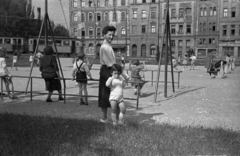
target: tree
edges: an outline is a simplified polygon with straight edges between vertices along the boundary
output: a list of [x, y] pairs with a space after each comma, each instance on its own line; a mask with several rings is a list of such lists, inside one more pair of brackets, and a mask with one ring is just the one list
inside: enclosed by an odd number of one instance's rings
[[58, 24], [54, 29], [54, 35], [58, 36], [62, 36], [69, 37], [69, 31], [62, 25]]

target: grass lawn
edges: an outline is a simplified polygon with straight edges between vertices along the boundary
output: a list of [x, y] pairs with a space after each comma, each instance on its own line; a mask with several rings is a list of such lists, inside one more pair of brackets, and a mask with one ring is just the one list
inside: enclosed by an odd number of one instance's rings
[[147, 123], [141, 124], [140, 121], [141, 117], [133, 117], [127, 120], [127, 126], [113, 126], [110, 124], [103, 124], [95, 120], [86, 118], [80, 119], [66, 119], [47, 116], [32, 116], [8, 114], [0, 114], [0, 156], [7, 156], [11, 155], [22, 156], [45, 156], [49, 155], [60, 156], [78, 156], [82, 155], [89, 156], [149, 156], [192, 155], [240, 155], [240, 133], [229, 130], [224, 130], [220, 128], [216, 129], [206, 129], [202, 127], [195, 128], [189, 127], [172, 126], [167, 124], [155, 125], [156, 124]]

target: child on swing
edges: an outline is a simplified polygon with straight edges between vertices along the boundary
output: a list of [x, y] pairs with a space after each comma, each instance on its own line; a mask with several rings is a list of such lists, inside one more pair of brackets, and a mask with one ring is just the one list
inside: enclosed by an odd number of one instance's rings
[[[87, 81], [87, 74], [91, 80], [92, 79], [93, 79], [90, 72], [89, 68], [87, 64], [84, 60], [85, 60], [85, 54], [83, 53], [79, 53], [77, 61], [73, 64], [72, 79], [74, 80], [76, 76], [76, 81], [78, 84], [79, 88], [80, 104], [81, 105], [88, 105], [88, 100]], [[85, 101], [84, 101], [82, 96], [83, 92], [85, 96]]]
[[[111, 90], [109, 98], [110, 103], [112, 111], [111, 115], [113, 123], [113, 125], [117, 125], [117, 124], [121, 125], [125, 125], [124, 120], [124, 115], [126, 111], [126, 109], [125, 105], [123, 101], [123, 89], [126, 85], [126, 80], [124, 80], [124, 78], [120, 76], [122, 73], [122, 67], [118, 64], [113, 64], [112, 68], [111, 66], [111, 71], [112, 77], [109, 77], [107, 81], [106, 82], [106, 86], [110, 88]], [[117, 121], [118, 110], [120, 110], [119, 117], [118, 116], [119, 121]]]
[[[130, 60], [129, 69], [131, 72], [131, 81], [133, 82], [132, 85], [134, 85], [135, 89], [134, 90], [134, 94], [137, 95], [137, 94], [141, 95], [141, 90], [143, 86], [146, 82], [143, 80], [145, 79], [143, 71], [145, 67], [145, 62], [142, 63], [144, 64], [140, 64], [140, 62], [137, 58], [135, 61], [134, 59], [132, 63]], [[139, 85], [139, 89], [138, 87]]]

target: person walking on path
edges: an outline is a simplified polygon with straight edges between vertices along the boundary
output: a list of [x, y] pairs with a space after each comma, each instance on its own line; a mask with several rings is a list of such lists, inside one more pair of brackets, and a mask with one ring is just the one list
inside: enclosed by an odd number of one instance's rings
[[[81, 105], [88, 105], [88, 99], [87, 82], [87, 74], [92, 80], [92, 78], [88, 65], [84, 60], [85, 59], [85, 55], [84, 53], [80, 53], [78, 56], [78, 61], [75, 62], [73, 66], [72, 76], [73, 80], [74, 80], [76, 76], [76, 81], [78, 84], [79, 88], [80, 104]], [[84, 101], [82, 96], [83, 92], [85, 96], [85, 101]]]
[[13, 59], [11, 68], [15, 67], [16, 71], [18, 70], [17, 67], [17, 63], [18, 57], [16, 51], [13, 56]]
[[100, 69], [99, 91], [98, 96], [98, 105], [101, 109], [102, 113], [102, 117], [100, 120], [100, 122], [106, 123], [107, 121], [107, 110], [110, 106], [109, 98], [110, 92], [110, 88], [106, 86], [106, 82], [111, 75], [111, 69], [112, 65], [116, 63], [116, 60], [114, 52], [112, 48], [111, 43], [113, 41], [116, 29], [114, 26], [107, 26], [103, 29], [102, 33], [104, 37], [104, 40], [100, 48], [100, 52], [99, 52], [101, 68]]
[[[111, 105], [112, 111], [111, 116], [113, 123], [113, 125], [117, 125], [117, 124], [121, 125], [125, 125], [124, 120], [124, 115], [126, 111], [126, 109], [125, 105], [123, 101], [123, 89], [126, 85], [125, 79], [119, 75], [123, 74], [122, 73], [122, 68], [119, 64], [115, 64], [112, 66], [111, 73], [112, 77], [109, 77], [107, 81], [106, 82], [106, 86], [110, 88], [111, 90], [110, 96], [109, 99]], [[117, 119], [118, 110], [120, 110], [119, 117], [118, 115], [119, 122]]]
[[209, 72], [211, 67], [212, 67], [213, 63], [213, 54], [212, 53], [208, 53], [205, 64], [205, 68], [207, 68], [207, 72]]
[[0, 76], [3, 80], [4, 84], [5, 84], [8, 95], [10, 99], [14, 99], [18, 98], [14, 95], [14, 88], [11, 75], [7, 68], [7, 67], [5, 59], [5, 48], [4, 50], [1, 46], [0, 48]]
[[52, 47], [50, 46], [48, 46], [44, 48], [44, 54], [40, 61], [40, 70], [42, 77], [43, 78], [44, 78], [46, 84], [46, 88], [48, 92], [48, 96], [47, 97], [46, 102], [53, 102], [51, 98], [52, 94], [54, 90], [57, 90], [59, 94], [58, 100], [61, 101], [65, 99], [62, 96], [61, 84], [60, 80], [61, 78], [59, 72], [59, 70], [56, 57], [53, 55], [54, 51]]

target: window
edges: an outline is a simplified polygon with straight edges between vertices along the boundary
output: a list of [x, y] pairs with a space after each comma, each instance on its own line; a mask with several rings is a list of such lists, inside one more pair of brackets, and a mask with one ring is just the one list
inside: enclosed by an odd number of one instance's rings
[[228, 15], [228, 9], [225, 8], [223, 11], [223, 17], [227, 17]]
[[110, 20], [109, 19], [109, 15], [107, 11], [104, 15], [105, 22], [106, 21]]
[[156, 8], [151, 8], [151, 19], [156, 19]]
[[204, 16], [203, 8], [200, 8], [200, 16]]
[[216, 24], [214, 22], [212, 25], [212, 31], [216, 31]]
[[203, 24], [201, 22], [199, 25], [199, 31], [202, 32], [203, 30]]
[[171, 18], [175, 18], [176, 16], [176, 9], [171, 9]]
[[171, 46], [174, 47], [176, 46], [175, 40], [171, 40]]
[[156, 33], [156, 24], [151, 24], [151, 33]]
[[217, 15], [217, 11], [215, 6], [213, 9], [213, 15], [216, 16]]
[[84, 37], [85, 37], [85, 29], [83, 27], [81, 30], [81, 36]]
[[81, 0], [81, 7], [85, 7], [85, 0]]
[[215, 38], [209, 38], [209, 44], [215, 44]]
[[204, 11], [204, 16], [207, 16], [207, 8], [205, 6]]
[[179, 18], [182, 18], [184, 15], [184, 9], [183, 8], [179, 8]]
[[113, 6], [117, 6], [117, 0], [113, 0]]
[[142, 18], [146, 18], [146, 10], [142, 10]]
[[77, 7], [77, 0], [73, 0], [73, 7]]
[[136, 25], [132, 25], [132, 32], [133, 34], [137, 34], [137, 26]]
[[209, 15], [212, 16], [213, 16], [213, 8], [211, 6], [209, 10], [210, 10], [210, 11]]
[[99, 28], [97, 28], [97, 37], [100, 38], [101, 36], [101, 29]]
[[77, 32], [77, 28], [74, 28], [73, 31], [75, 37], [78, 36]]
[[202, 27], [203, 25], [203, 32], [206, 32], [207, 31], [207, 27], [206, 23], [203, 23]]
[[97, 0], [97, 7], [100, 7], [100, 0]]
[[223, 31], [222, 34], [224, 36], [228, 35], [227, 34], [227, 25], [223, 25], [222, 28]]
[[97, 21], [101, 21], [101, 14], [99, 13], [97, 13]]
[[180, 40], [178, 42], [178, 47], [182, 47], [183, 42], [184, 41]]
[[89, 13], [89, 21], [93, 21], [93, 14], [91, 13]]
[[209, 31], [212, 31], [212, 23], [209, 23]]
[[142, 0], [142, 3], [146, 3], [146, 0]]
[[152, 3], [155, 3], [156, 1], [157, 0], [152, 0]]
[[186, 8], [185, 10], [186, 16], [191, 16], [192, 12], [192, 9], [190, 8]]
[[186, 47], [191, 47], [191, 41], [190, 40], [186, 40]]
[[183, 25], [179, 25], [179, 29], [178, 32], [179, 34], [183, 34]]
[[94, 54], [94, 47], [93, 43], [90, 43], [89, 46], [89, 53]]
[[223, 47], [223, 53], [224, 55], [228, 54], [232, 56], [234, 55], [234, 47]]
[[73, 16], [73, 21], [78, 21], [77, 13], [74, 13]]
[[121, 20], [124, 21], [126, 20], [125, 13], [126, 12], [122, 12], [121, 15]]
[[121, 30], [121, 35], [126, 35], [126, 30], [127, 29], [123, 28]]
[[81, 16], [81, 22], [85, 22], [85, 13], [82, 13]]
[[191, 33], [191, 25], [187, 25], [186, 32], [187, 34]]
[[176, 25], [171, 25], [171, 34], [175, 34], [176, 32]]
[[137, 0], [133, 0], [133, 4], [137, 4]]
[[109, 6], [109, 0], [105, 0], [105, 6]]
[[156, 46], [155, 45], [151, 45], [150, 48], [150, 54], [151, 56], [155, 56], [156, 54]]
[[117, 21], [117, 16], [116, 12], [113, 12], [113, 21]]
[[89, 37], [93, 37], [93, 28], [89, 28]]
[[133, 10], [133, 18], [137, 18], [137, 10]]
[[236, 17], [236, 8], [234, 6], [231, 10], [231, 17]]
[[125, 6], [125, 0], [121, 0], [121, 6]]
[[231, 25], [231, 35], [233, 35], [234, 37], [235, 33], [235, 25]]
[[142, 25], [142, 34], [146, 33], [146, 26], [144, 25]]

